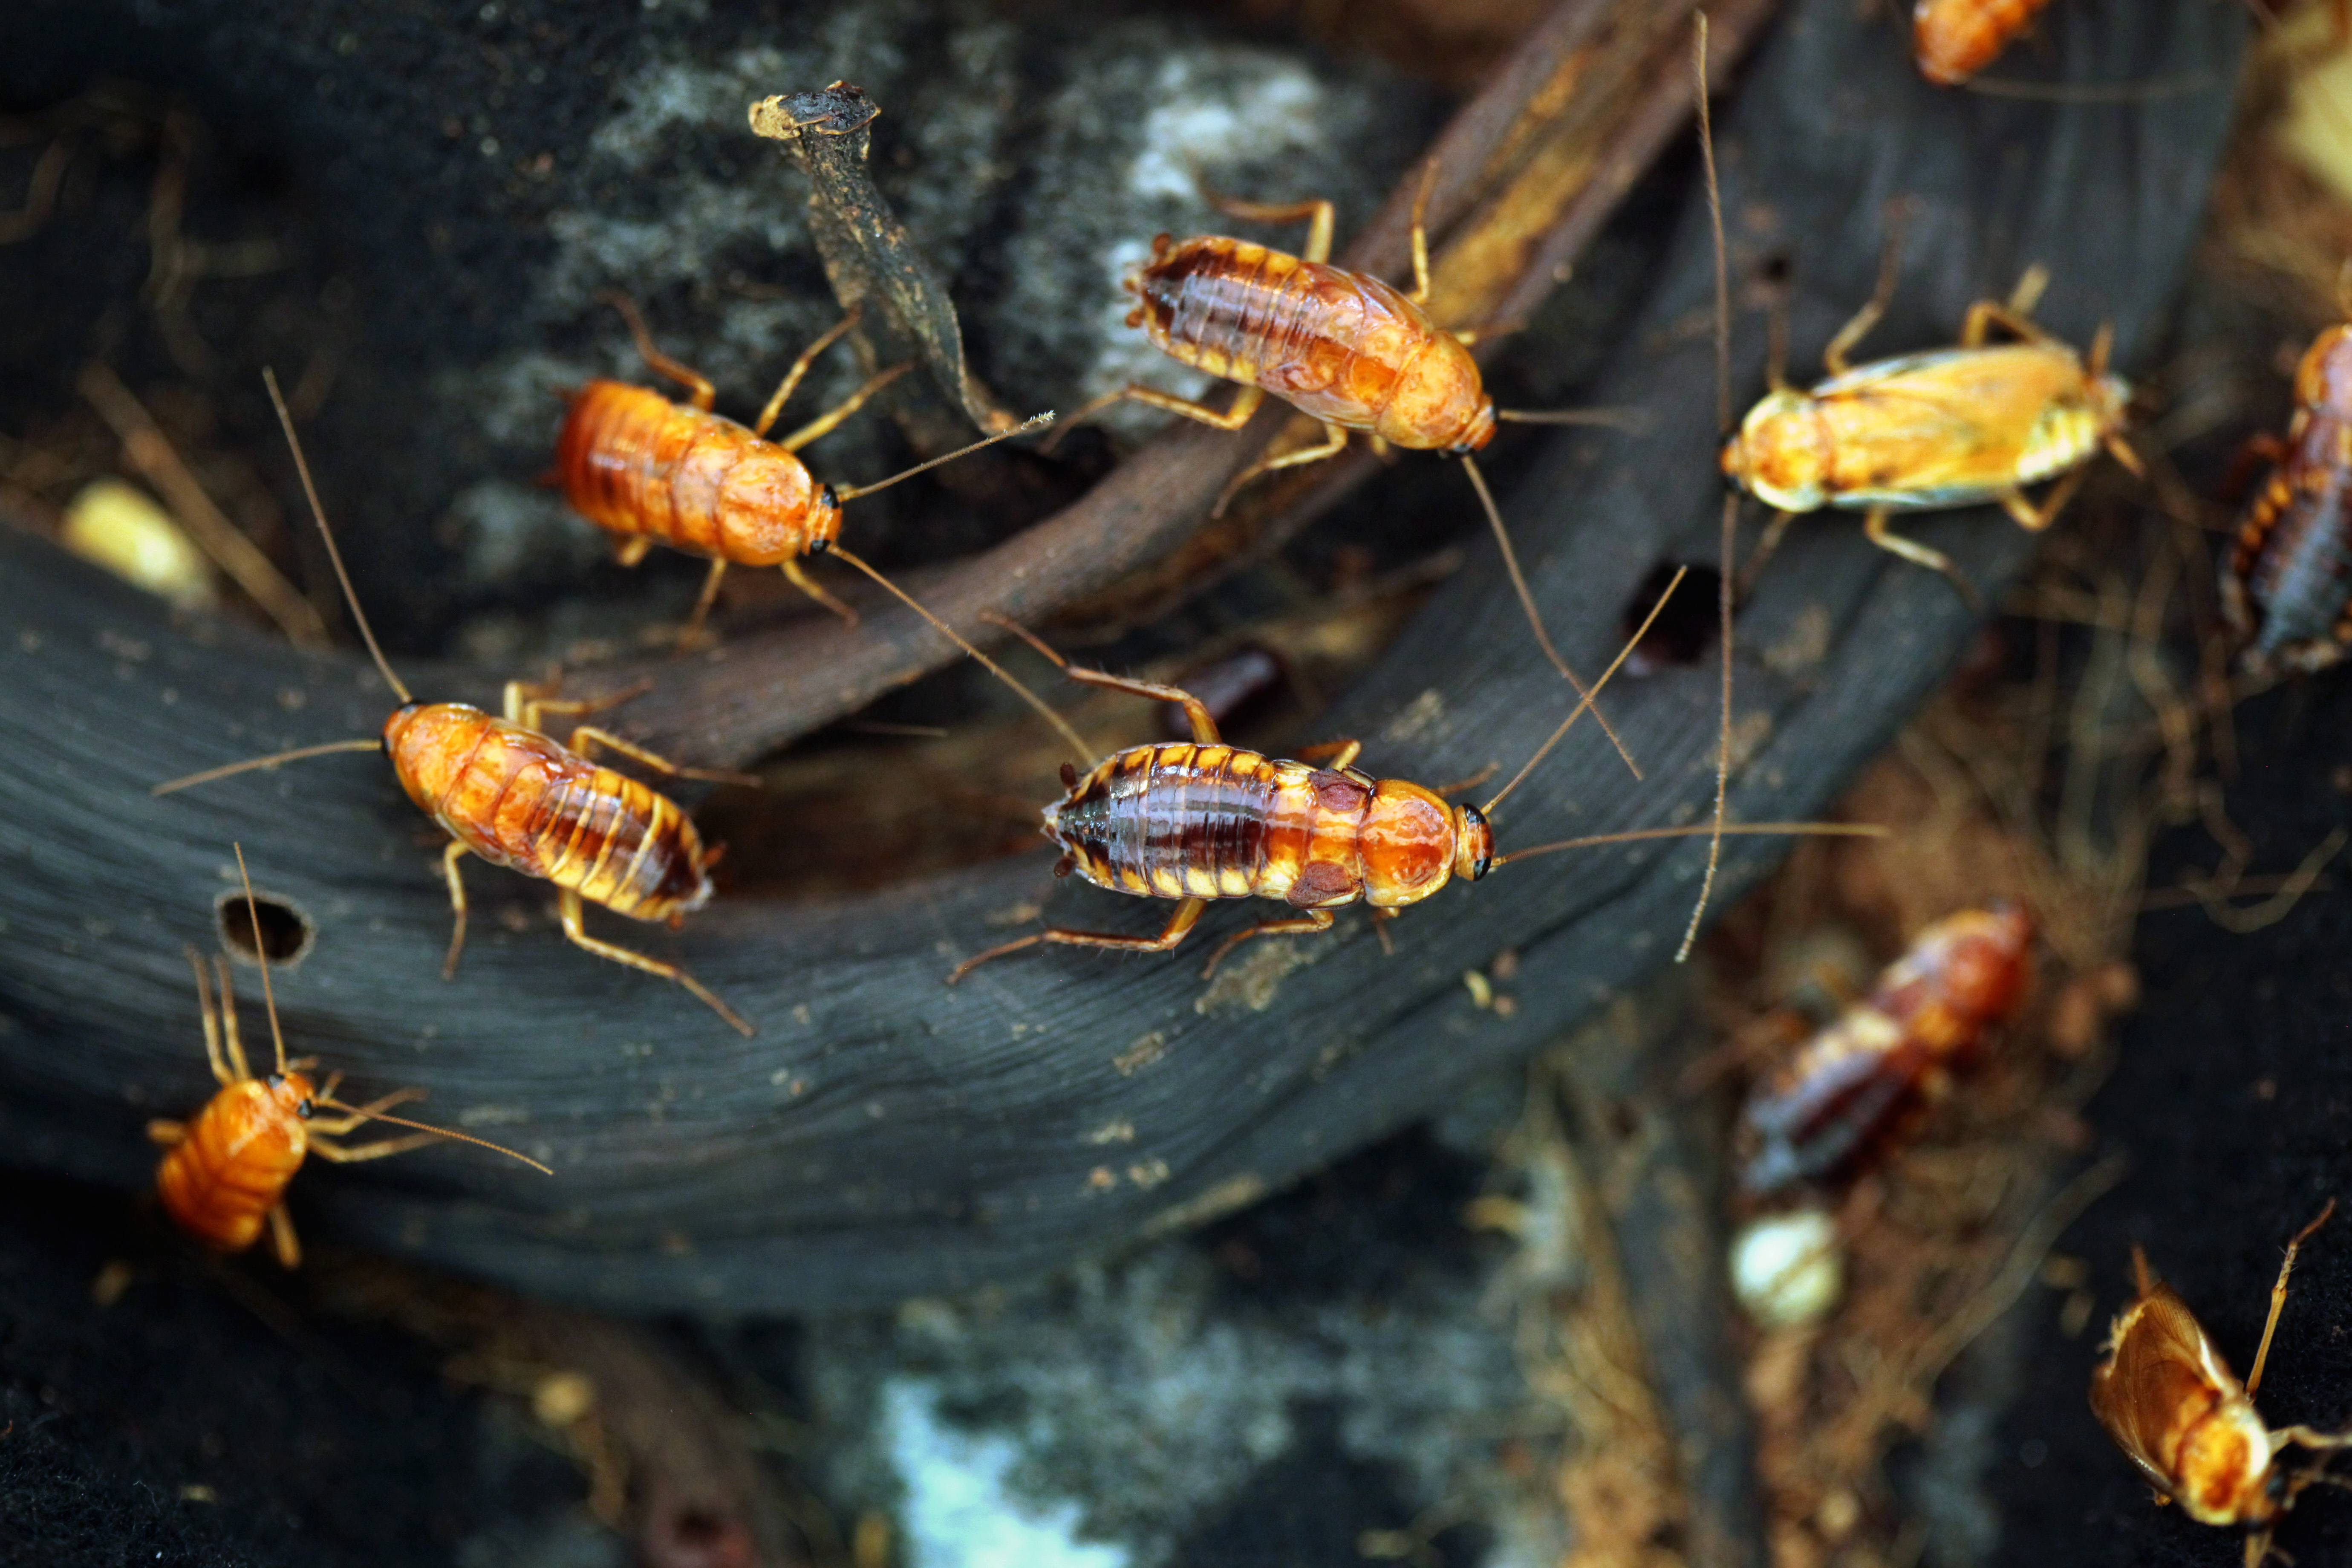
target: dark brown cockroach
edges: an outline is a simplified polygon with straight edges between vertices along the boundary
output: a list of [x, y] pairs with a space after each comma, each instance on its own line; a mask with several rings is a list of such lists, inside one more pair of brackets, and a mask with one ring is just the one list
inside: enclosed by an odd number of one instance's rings
[[1849, 1171], [1863, 1156], [1891, 1140], [1948, 1074], [1978, 1051], [1990, 1029], [2015, 1016], [2030, 985], [2034, 925], [2023, 909], [2005, 904], [1948, 915], [1923, 931], [1902, 958], [1881, 973], [1870, 994], [1818, 1033], [1752, 1089], [1741, 1113], [1741, 1136], [1748, 1146], [1740, 1178], [1743, 1190], [1759, 1198]]
[[2290, 1443], [2321, 1453], [2352, 1446], [2352, 1432], [2329, 1434], [2301, 1425], [2272, 1430], [2252, 1406], [2299, 1247], [2334, 1212], [2332, 1198], [2321, 1214], [2290, 1241], [2272, 1291], [2268, 1316], [2250, 1375], [2242, 1387], [2183, 1300], [2152, 1273], [2141, 1247], [2132, 1249], [2138, 1297], [2114, 1321], [2103, 1363], [2094, 1371], [2089, 1397], [2094, 1413], [2164, 1500], [2177, 1500], [2189, 1518], [2221, 1527], [2251, 1528], [2242, 1559], [2247, 1568], [2257, 1568], [2271, 1552], [2272, 1531], [2304, 1488], [2330, 1478], [2319, 1466], [2292, 1472], [2277, 1459]]
[[1928, 80], [1945, 86], [1962, 85], [1993, 61], [2029, 25], [2050, 0], [1917, 0], [1913, 11], [1914, 55], [1919, 70]]
[[357, 739], [308, 747], [204, 771], [155, 787], [159, 795], [251, 769], [326, 752], [382, 749], [409, 796], [453, 837], [443, 859], [456, 921], [444, 973], [453, 973], [465, 938], [467, 904], [458, 862], [467, 853], [556, 884], [562, 924], [569, 940], [590, 952], [680, 984], [747, 1037], [753, 1027], [683, 968], [588, 935], [582, 921], [583, 899], [635, 920], [678, 923], [711, 898], [709, 870], [720, 850], [704, 846], [691, 820], [674, 802], [635, 779], [594, 763], [584, 752], [593, 745], [619, 752], [668, 775], [756, 784], [745, 775], [684, 768], [602, 729], [584, 724], [572, 728], [568, 747], [541, 731], [547, 713], [584, 714], [611, 702], [560, 701], [519, 681], [506, 685], [503, 719], [462, 703], [420, 703], [396, 677], [373, 636], [320, 507], [289, 413], [272, 374], [268, 382], [316, 520], [355, 620], [380, 672], [401, 700], [377, 741]]
[[[1006, 623], [1077, 682], [1183, 707], [1192, 725], [1192, 741], [1128, 747], [1081, 773], [1072, 763], [1062, 765], [1065, 797], [1043, 809], [1043, 832], [1064, 851], [1054, 870], [1118, 892], [1177, 900], [1179, 905], [1157, 937], [1051, 928], [1022, 937], [965, 960], [948, 976], [951, 984], [981, 963], [1043, 942], [1139, 952], [1166, 952], [1184, 941], [1211, 900], [1252, 897], [1281, 900], [1297, 912], [1243, 929], [1217, 950], [1204, 974], [1239, 943], [1257, 936], [1328, 931], [1335, 910], [1362, 900], [1379, 915], [1429, 898], [1457, 876], [1475, 880], [1507, 862], [1572, 847], [1658, 837], [1706, 836], [1709, 827], [1650, 829], [1562, 841], [1496, 857], [1488, 816], [1592, 704], [1585, 697], [1508, 784], [1483, 806], [1449, 805], [1438, 793], [1409, 781], [1375, 778], [1352, 766], [1360, 744], [1351, 740], [1328, 746], [1328, 764], [1275, 759], [1223, 742], [1214, 719], [1197, 697], [1178, 688], [1071, 667], [1042, 641]], [[1877, 829], [1843, 825], [1763, 824], [1726, 828], [1727, 832], [1872, 834]], [[1624, 659], [1622, 652], [1595, 687], [1596, 693]]]
[[2252, 675], [2315, 671], [2339, 661], [2352, 647], [2352, 324], [2336, 324], [2319, 334], [2302, 359], [2294, 383], [2295, 409], [2284, 439], [2261, 437], [2251, 447], [2273, 463], [2267, 479], [2243, 514], [2232, 549], [2219, 577], [2225, 616], [2243, 644], [2240, 664]]
[[635, 566], [656, 542], [710, 560], [709, 574], [680, 638], [683, 645], [697, 639], [729, 565], [775, 566], [803, 592], [855, 626], [856, 614], [805, 574], [800, 557], [831, 552], [881, 582], [878, 573], [838, 545], [842, 503], [887, 488], [911, 476], [1052, 421], [1051, 413], [870, 485], [844, 489], [816, 481], [796, 452], [834, 429], [911, 363], [881, 372], [838, 405], [779, 442], [764, 438], [815, 358], [857, 323], [856, 310], [818, 339], [794, 363], [752, 426], [747, 428], [711, 412], [716, 390], [706, 377], [659, 351], [631, 301], [608, 294], [625, 320], [646, 364], [690, 389], [688, 402], [679, 405], [649, 389], [614, 380], [593, 379], [572, 394], [551, 477], [575, 511], [617, 537], [617, 556], [623, 566]]
[[[308, 1153], [341, 1163], [369, 1162], [440, 1140], [477, 1144], [551, 1174], [549, 1167], [520, 1152], [475, 1137], [385, 1114], [391, 1107], [421, 1098], [419, 1089], [399, 1089], [361, 1107], [335, 1100], [341, 1072], [314, 1086], [310, 1058], [289, 1061], [269, 983], [267, 953], [257, 947], [275, 1054], [275, 1069], [267, 1079], [254, 1078], [242, 1047], [228, 961], [215, 954], [220, 1002], [216, 1015], [205, 964], [192, 948], [187, 953], [196, 982], [207, 1058], [220, 1089], [191, 1121], [150, 1121], [147, 1134], [167, 1151], [157, 1171], [158, 1197], [177, 1224], [208, 1247], [226, 1253], [251, 1246], [267, 1224], [278, 1261], [290, 1270], [299, 1263], [299, 1246], [282, 1195]], [[353, 1147], [336, 1141], [365, 1121], [380, 1121], [411, 1129], [407, 1134]], [[249, 877], [244, 881], [248, 915], [260, 929]], [[237, 858], [241, 877], [246, 869], [239, 847]]]
[[[1336, 457], [1355, 431], [1365, 432], [1379, 446], [1439, 451], [1463, 458], [1534, 635], [1549, 659], [1583, 697], [1591, 694], [1549, 638], [1489, 489], [1471, 455], [1489, 443], [1498, 419], [1541, 423], [1608, 423], [1607, 414], [1545, 414], [1497, 410], [1468, 351], [1475, 331], [1439, 329], [1424, 312], [1430, 289], [1424, 212], [1436, 166], [1431, 163], [1415, 205], [1411, 231], [1414, 287], [1408, 294], [1373, 276], [1328, 265], [1335, 210], [1328, 199], [1268, 205], [1213, 198], [1231, 216], [1259, 222], [1309, 224], [1303, 257], [1229, 237], [1154, 237], [1151, 258], [1128, 274], [1123, 286], [1139, 299], [1126, 323], [1144, 330], [1155, 347], [1188, 366], [1242, 385], [1225, 410], [1136, 383], [1095, 399], [1066, 423], [1065, 429], [1120, 401], [1134, 400], [1222, 430], [1240, 430], [1271, 393], [1322, 422], [1326, 439], [1310, 447], [1259, 458], [1230, 482], [1213, 511], [1258, 476]], [[1633, 763], [1598, 709], [1595, 717], [1631, 768]]]

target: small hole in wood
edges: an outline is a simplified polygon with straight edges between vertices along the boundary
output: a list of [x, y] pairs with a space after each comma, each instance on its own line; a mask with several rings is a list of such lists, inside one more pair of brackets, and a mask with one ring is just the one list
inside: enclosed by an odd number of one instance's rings
[[[1717, 629], [1721, 574], [1712, 566], [1691, 563], [1682, 583], [1624, 666], [1625, 675], [1639, 676], [1696, 662], [1708, 647]], [[1620, 637], [1630, 637], [1651, 613], [1681, 563], [1663, 560], [1646, 575], [1621, 614]]]
[[215, 922], [224, 946], [233, 956], [250, 962], [264, 954], [273, 965], [291, 966], [307, 954], [315, 939], [314, 922], [299, 908], [283, 897], [257, 889], [253, 911], [258, 918], [258, 931], [248, 911], [243, 889], [224, 890], [215, 900]]

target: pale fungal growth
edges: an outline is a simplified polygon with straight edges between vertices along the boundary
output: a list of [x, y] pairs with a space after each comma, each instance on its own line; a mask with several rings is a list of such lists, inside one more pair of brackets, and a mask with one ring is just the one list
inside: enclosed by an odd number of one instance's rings
[[1730, 1271], [1735, 1296], [1751, 1321], [1767, 1329], [1795, 1328], [1819, 1321], [1834, 1308], [1843, 1290], [1843, 1264], [1832, 1218], [1824, 1209], [1806, 1208], [1760, 1216], [1748, 1223], [1737, 1235], [1731, 1247]]

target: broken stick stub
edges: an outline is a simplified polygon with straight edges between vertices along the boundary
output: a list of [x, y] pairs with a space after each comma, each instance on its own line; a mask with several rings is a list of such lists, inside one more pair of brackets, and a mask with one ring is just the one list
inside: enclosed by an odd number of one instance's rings
[[1020, 423], [970, 371], [965, 363], [959, 320], [943, 277], [920, 253], [868, 174], [872, 123], [882, 111], [856, 85], [836, 80], [824, 89], [767, 98], [749, 106], [752, 133], [780, 142], [809, 179], [808, 222], [829, 282], [845, 310], [867, 306], [854, 336], [868, 369], [919, 359], [946, 400], [947, 410], [926, 399], [896, 409], [916, 446], [927, 453], [953, 447], [961, 438], [948, 408], [988, 435], [1003, 434]]

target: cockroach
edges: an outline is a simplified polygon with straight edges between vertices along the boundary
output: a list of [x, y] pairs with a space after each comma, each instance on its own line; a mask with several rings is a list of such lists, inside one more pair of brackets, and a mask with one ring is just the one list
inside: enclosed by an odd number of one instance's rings
[[[1224, 411], [1141, 384], [1131, 384], [1085, 405], [1065, 429], [1120, 401], [1134, 400], [1222, 430], [1240, 430], [1270, 392], [1323, 423], [1322, 444], [1256, 460], [1229, 483], [1212, 514], [1221, 514], [1235, 492], [1265, 474], [1321, 461], [1343, 451], [1353, 430], [1369, 434], [1376, 447], [1439, 451], [1463, 459], [1533, 633], [1548, 658], [1583, 697], [1590, 692], [1549, 638], [1484, 475], [1471, 455], [1489, 444], [1498, 422], [1607, 423], [1611, 415], [1497, 410], [1467, 349], [1478, 333], [1436, 327], [1424, 310], [1431, 290], [1424, 213], [1436, 168], [1431, 163], [1415, 203], [1411, 233], [1414, 288], [1407, 293], [1371, 275], [1328, 265], [1336, 209], [1328, 199], [1268, 205], [1213, 196], [1214, 205], [1232, 216], [1275, 225], [1305, 221], [1309, 227], [1303, 257], [1224, 236], [1155, 237], [1150, 259], [1130, 269], [1122, 286], [1138, 299], [1126, 324], [1142, 328], [1154, 346], [1187, 366], [1242, 385]], [[1641, 773], [1598, 709], [1595, 717], [1638, 779]]]
[[[205, 963], [192, 948], [186, 953], [195, 978], [208, 1063], [220, 1089], [191, 1121], [150, 1121], [149, 1138], [166, 1150], [156, 1177], [158, 1198], [178, 1224], [207, 1247], [226, 1253], [249, 1247], [267, 1224], [278, 1261], [289, 1270], [299, 1266], [299, 1246], [282, 1196], [308, 1153], [345, 1164], [387, 1157], [440, 1140], [477, 1144], [551, 1174], [548, 1166], [517, 1152], [476, 1137], [388, 1115], [389, 1108], [422, 1098], [422, 1091], [405, 1088], [358, 1107], [336, 1100], [341, 1072], [314, 1086], [311, 1058], [289, 1061], [269, 983], [267, 953], [257, 947], [275, 1054], [275, 1069], [266, 1080], [252, 1075], [241, 1044], [229, 962], [215, 954], [220, 1001], [216, 1013]], [[412, 1130], [406, 1134], [353, 1147], [336, 1141], [365, 1121], [383, 1121]], [[261, 929], [240, 847], [236, 852], [249, 917]]]
[[667, 775], [752, 784], [745, 775], [682, 767], [598, 727], [578, 724], [564, 745], [541, 731], [547, 713], [585, 714], [611, 701], [561, 701], [520, 681], [507, 683], [502, 718], [462, 703], [420, 703], [394, 672], [373, 635], [333, 539], [274, 375], [267, 375], [268, 389], [292, 448], [303, 487], [356, 624], [380, 672], [400, 700], [377, 740], [356, 739], [301, 748], [204, 771], [154, 787], [157, 795], [255, 768], [329, 752], [382, 749], [411, 799], [453, 836], [443, 858], [456, 922], [443, 973], [453, 973], [467, 933], [467, 901], [458, 863], [467, 853], [556, 884], [563, 932], [577, 946], [685, 986], [747, 1037], [754, 1028], [683, 968], [588, 935], [582, 921], [583, 899], [633, 919], [678, 924], [713, 894], [708, 872], [721, 850], [705, 847], [689, 817], [675, 803], [641, 782], [594, 763], [584, 752], [593, 745], [618, 752]]
[[682, 646], [697, 640], [729, 565], [777, 566], [795, 586], [854, 626], [857, 615], [806, 574], [799, 558], [830, 552], [881, 582], [878, 573], [838, 544], [842, 504], [1051, 421], [1051, 413], [870, 485], [844, 489], [816, 481], [796, 452], [835, 428], [912, 363], [885, 369], [837, 405], [779, 442], [764, 438], [815, 358], [858, 322], [856, 310], [818, 339], [793, 363], [754, 424], [748, 428], [712, 412], [716, 390], [706, 377], [659, 351], [633, 303], [620, 295], [606, 295], [626, 322], [646, 365], [690, 390], [684, 405], [651, 390], [614, 380], [592, 380], [572, 394], [551, 477], [575, 511], [617, 537], [616, 558], [624, 567], [636, 565], [656, 542], [710, 559], [709, 575], [680, 638]]
[[[2089, 459], [2103, 448], [2136, 475], [2143, 465], [2122, 437], [2131, 388], [2107, 368], [2112, 330], [2101, 326], [2087, 357], [2032, 322], [2029, 313], [2048, 279], [2041, 268], [2029, 268], [2008, 302], [1979, 300], [1967, 312], [1958, 345], [1852, 366], [1845, 357], [1881, 317], [1895, 282], [1895, 247], [1890, 243], [1875, 294], [1833, 338], [1822, 356], [1832, 377], [1807, 392], [1787, 384], [1774, 366], [1771, 391], [1749, 411], [1721, 451], [1721, 468], [1733, 482], [1779, 510], [1744, 575], [1751, 582], [1794, 515], [1828, 506], [1865, 511], [1864, 533], [1878, 547], [1945, 574], [1972, 606], [1979, 600], [1967, 579], [1945, 554], [1888, 531], [1890, 513], [1999, 502], [2023, 528], [2047, 529], [2078, 488]], [[2025, 497], [2022, 487], [2054, 478], [2058, 481], [2038, 508]], [[1996, 344], [1986, 342], [1997, 325], [2019, 341]]]
[[1999, 57], [2017, 36], [2023, 32], [2050, 0], [1916, 0], [1913, 12], [1914, 56], [1920, 72], [1929, 80], [1942, 86], [1960, 86]]
[[1755, 1087], [1742, 1110], [1741, 1136], [1749, 1146], [1739, 1179], [1747, 1194], [1762, 1198], [1807, 1181], [1824, 1181], [1852, 1168], [1866, 1152], [1889, 1142], [1953, 1070], [1977, 1051], [1990, 1030], [2016, 1015], [2031, 982], [2034, 921], [2021, 906], [2000, 904], [1947, 916], [1923, 931], [1902, 958], [1881, 973], [1871, 991]]
[[2337, 324], [2320, 333], [2301, 360], [2294, 384], [2295, 408], [2284, 439], [2259, 437], [2250, 447], [2273, 464], [2266, 481], [2244, 513], [2219, 581], [2226, 618], [2243, 644], [2240, 665], [2253, 675], [2315, 671], [2339, 661], [2352, 645], [2352, 324]]
[[[1330, 756], [1328, 765], [1269, 757], [1223, 742], [1214, 718], [1197, 696], [1175, 687], [1074, 667], [1024, 629], [1004, 623], [1079, 683], [1181, 706], [1192, 726], [1191, 741], [1135, 746], [1115, 752], [1082, 774], [1074, 763], [1063, 763], [1064, 798], [1043, 808], [1042, 831], [1064, 851], [1054, 869], [1113, 891], [1179, 901], [1156, 937], [1048, 928], [965, 959], [948, 977], [950, 984], [983, 963], [1043, 942], [1139, 952], [1169, 952], [1185, 940], [1211, 900], [1253, 897], [1282, 900], [1297, 913], [1254, 924], [1232, 935], [1209, 961], [1204, 977], [1238, 944], [1255, 937], [1327, 931], [1337, 909], [1363, 900], [1379, 916], [1429, 898], [1457, 876], [1474, 881], [1504, 864], [1561, 849], [1637, 839], [1707, 835], [1708, 827], [1652, 829], [1568, 840], [1496, 857], [1489, 816], [1592, 704], [1584, 697], [1513, 779], [1483, 806], [1449, 805], [1439, 793], [1408, 781], [1375, 778], [1353, 766], [1360, 743], [1351, 739], [1315, 749]], [[1763, 824], [1726, 828], [1731, 833], [1874, 833], [1875, 828], [1841, 825]], [[1622, 652], [1594, 687], [1595, 695], [1626, 657]]]
[[2289, 1242], [2271, 1294], [2268, 1315], [2250, 1374], [2242, 1387], [2180, 1296], [2153, 1274], [2139, 1246], [2132, 1248], [2137, 1297], [2114, 1321], [2103, 1362], [2094, 1372], [2088, 1398], [2094, 1413], [2164, 1500], [2178, 1500], [2187, 1515], [2203, 1524], [2252, 1529], [2243, 1551], [2246, 1568], [2257, 1568], [2270, 1553], [2273, 1530], [2304, 1488], [2330, 1478], [2319, 1466], [2292, 1472], [2277, 1459], [2290, 1443], [2321, 1453], [2352, 1446], [2352, 1433], [2323, 1433], [2301, 1425], [2271, 1430], [2253, 1405], [2299, 1247], [2333, 1215], [2332, 1197], [2322, 1212]]

